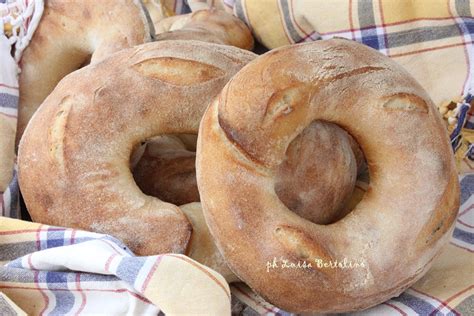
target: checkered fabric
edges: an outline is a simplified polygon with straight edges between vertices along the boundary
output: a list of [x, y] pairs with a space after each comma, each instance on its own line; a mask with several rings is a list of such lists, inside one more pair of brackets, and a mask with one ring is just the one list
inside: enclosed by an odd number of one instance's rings
[[268, 48], [275, 48], [283, 45], [336, 37], [342, 37], [358, 41], [371, 47], [390, 57], [405, 67], [422, 85], [430, 94], [436, 104], [467, 94], [474, 71], [474, 20], [472, 16], [473, 1], [465, 0], [437, 0], [423, 1], [399, 0], [222, 0], [224, 4], [249, 25], [257, 39]]
[[[146, 257], [135, 257], [128, 248], [115, 238], [105, 235], [26, 222], [4, 218], [0, 223], [0, 265], [0, 290], [19, 307], [29, 315], [157, 315], [161, 311], [168, 314], [191, 314], [224, 315], [230, 313], [230, 290], [225, 280], [221, 275], [185, 256], [172, 254]], [[8, 302], [0, 300], [0, 311]]]

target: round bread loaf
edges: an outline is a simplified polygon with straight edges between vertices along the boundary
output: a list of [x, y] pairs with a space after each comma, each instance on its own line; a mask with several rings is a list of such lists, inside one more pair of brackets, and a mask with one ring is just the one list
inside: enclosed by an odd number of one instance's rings
[[21, 141], [19, 149], [19, 181], [27, 207], [34, 221], [52, 225], [64, 226], [111, 234], [122, 240], [138, 255], [148, 255], [162, 253], [185, 253], [191, 233], [191, 224], [178, 207], [142, 193], [136, 184], [130, 171], [130, 158], [133, 149], [142, 142], [156, 135], [179, 133], [197, 133], [200, 120], [212, 96], [217, 95], [225, 84], [238, 70], [255, 57], [253, 53], [233, 47], [192, 41], [166, 41], [146, 44], [122, 51], [101, 62], [88, 66], [69, 75], [63, 79], [45, 101], [30, 122]]
[[[206, 221], [219, 249], [232, 271], [265, 299], [279, 307], [292, 312], [345, 312], [365, 309], [398, 295], [425, 274], [434, 258], [450, 238], [459, 205], [459, 185], [448, 135], [436, 108], [425, 91], [401, 66], [373, 49], [349, 40], [333, 39], [276, 49], [256, 59], [235, 75], [207, 110], [201, 122], [197, 150], [197, 180]], [[316, 120], [332, 122], [347, 130], [359, 143], [366, 157], [371, 180], [366, 195], [353, 211], [338, 221], [329, 225], [315, 224], [290, 211], [280, 200], [275, 191], [277, 168], [285, 158], [288, 146], [306, 127]]]
[[21, 72], [19, 78], [20, 92], [17, 137], [17, 143], [33, 114], [62, 78], [68, 74], [89, 63], [96, 63], [113, 53], [125, 48], [134, 46], [151, 40], [152, 24], [147, 19], [140, 0], [103, 0], [99, 1], [91, 0], [72, 1], [54, 0], [46, 0], [42, 17], [29, 45], [24, 51], [21, 62]]
[[219, 44], [234, 46], [244, 49], [251, 50], [254, 45], [254, 40], [252, 34], [247, 26], [239, 19], [223, 10], [210, 9], [208, 10], [200, 10], [189, 14], [173, 16], [162, 20], [155, 24], [156, 36], [156, 40], [196, 40]]

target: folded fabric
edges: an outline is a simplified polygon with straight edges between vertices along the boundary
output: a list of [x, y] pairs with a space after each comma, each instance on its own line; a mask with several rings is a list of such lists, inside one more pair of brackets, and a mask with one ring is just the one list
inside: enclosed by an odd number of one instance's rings
[[[285, 45], [335, 37], [342, 37], [358, 41], [373, 48], [390, 57], [405, 67], [421, 84], [428, 92], [436, 104], [453, 99], [468, 92], [474, 71], [474, 20], [472, 16], [472, 2], [467, 0], [440, 0], [422, 1], [402, 0], [398, 1], [388, 0], [373, 1], [357, 0], [221, 0], [225, 5], [233, 10], [234, 14], [246, 22], [258, 40], [270, 49]], [[200, 1], [190, 0], [191, 3]]]
[[0, 262], [8, 262], [0, 270], [0, 290], [29, 315], [101, 314], [114, 315], [157, 315], [160, 310], [169, 315], [188, 314], [225, 315], [230, 314], [230, 290], [224, 278], [216, 272], [183, 255], [170, 254], [146, 257], [135, 257], [128, 248], [115, 238], [105, 235], [26, 222], [1, 217], [0, 228]]

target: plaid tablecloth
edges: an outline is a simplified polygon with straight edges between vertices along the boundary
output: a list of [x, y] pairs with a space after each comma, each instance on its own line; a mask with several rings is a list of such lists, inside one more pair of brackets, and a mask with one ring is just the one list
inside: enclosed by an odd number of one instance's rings
[[[133, 256], [121, 242], [109, 236], [49, 226], [4, 218], [0, 218], [0, 263], [5, 264], [0, 271], [0, 315], [14, 315], [20, 307], [29, 314], [117, 314], [198, 313], [222, 315], [229, 312], [232, 297], [232, 312], [247, 315], [263, 314], [274, 315], [289, 314], [262, 300], [242, 283], [231, 285], [231, 294], [219, 275], [184, 256], [168, 255], [142, 258]], [[170, 14], [181, 14], [212, 4], [235, 14], [248, 24], [259, 41], [269, 48], [295, 43], [329, 38], [338, 36], [356, 40], [377, 49], [400, 63], [418, 79], [438, 105], [453, 100], [464, 100], [473, 86], [474, 61], [473, 40], [474, 36], [473, 1], [465, 0], [331, 0], [162, 0], [163, 12]], [[371, 309], [354, 315], [474, 315], [474, 163], [468, 154], [474, 139], [474, 111], [463, 110], [463, 103], [453, 105], [466, 115], [450, 126], [450, 132], [454, 133], [458, 124], [465, 126], [455, 135], [460, 141], [456, 155], [461, 174], [460, 179], [462, 190], [460, 211], [452, 239], [437, 259], [428, 274], [400, 296]], [[18, 194], [11, 141], [14, 137], [18, 89], [16, 81], [16, 68], [6, 46], [5, 38], [0, 35], [0, 172], [1, 209], [3, 216], [17, 217], [19, 213], [16, 202]], [[360, 180], [353, 195], [358, 199], [366, 189], [366, 181]]]
[[[146, 257], [135, 257], [123, 243], [111, 236], [26, 222], [4, 218], [0, 223], [0, 291], [5, 294], [29, 315], [126, 315], [157, 315], [161, 310], [173, 315], [186, 313], [216, 315], [226, 315], [230, 309], [230, 293], [229, 286], [221, 275], [183, 255], [171, 254]], [[6, 305], [6, 301], [0, 300], [0, 312]]]

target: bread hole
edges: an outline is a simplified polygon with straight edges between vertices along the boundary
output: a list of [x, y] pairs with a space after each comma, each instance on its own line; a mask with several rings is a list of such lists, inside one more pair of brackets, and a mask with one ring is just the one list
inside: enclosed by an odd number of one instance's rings
[[90, 64], [92, 56], [92, 54], [87, 54], [84, 58], [81, 63], [77, 69], [80, 69]]
[[333, 223], [341, 219], [351, 212], [364, 196], [364, 182], [356, 186], [358, 174], [361, 180], [367, 181], [368, 177], [364, 155], [358, 144], [345, 130], [334, 124], [321, 121], [314, 121], [299, 134], [288, 146], [285, 159], [275, 170], [275, 193], [280, 200], [287, 208], [303, 218], [315, 223], [325, 225]]
[[130, 166], [135, 181], [142, 192], [148, 195], [156, 197], [163, 201], [177, 205], [181, 205], [200, 201], [199, 194], [197, 187], [195, 165], [197, 135], [185, 134], [177, 135], [163, 135], [157, 136], [138, 144], [132, 152], [130, 160]]

